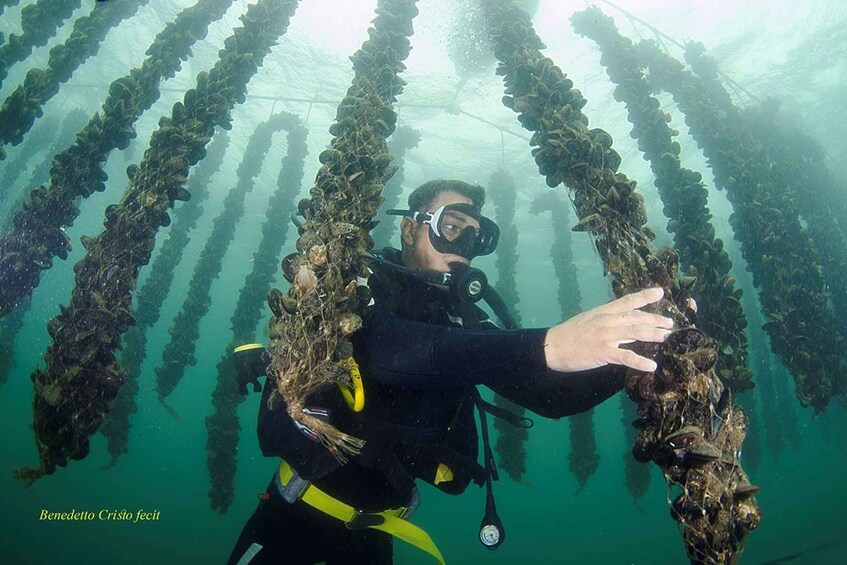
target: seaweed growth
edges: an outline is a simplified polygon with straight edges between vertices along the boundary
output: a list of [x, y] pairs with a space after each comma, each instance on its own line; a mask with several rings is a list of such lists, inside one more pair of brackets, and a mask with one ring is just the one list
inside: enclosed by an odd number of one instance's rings
[[741, 302], [742, 291], [735, 288], [735, 279], [730, 273], [732, 263], [710, 221], [712, 216], [708, 207], [708, 194], [700, 173], [682, 167], [679, 159], [680, 145], [672, 139], [679, 133], [669, 127], [670, 116], [661, 111], [659, 101], [651, 95], [652, 87], [646, 79], [631, 41], [619, 34], [613, 19], [605, 15], [596, 6], [572, 15], [571, 21], [576, 32], [595, 41], [602, 52], [601, 63], [605, 66], [610, 79], [617, 85], [614, 92], [616, 100], [624, 102], [633, 127], [632, 134], [650, 164], [668, 222], [668, 231], [674, 234], [674, 246], [680, 257], [681, 266], [686, 275], [679, 283], [691, 286], [690, 291], [702, 306], [696, 319], [703, 330], [723, 345], [716, 371], [725, 384], [737, 394], [753, 387], [752, 372], [747, 366], [748, 339], [744, 331], [747, 325]]
[[352, 356], [352, 345], [347, 337], [362, 326], [360, 313], [370, 299], [368, 288], [357, 283], [357, 278], [366, 276], [373, 242], [368, 232], [373, 226], [373, 217], [382, 202], [381, 189], [394, 172], [386, 140], [395, 128], [396, 114], [391, 107], [406, 83], [398, 76], [411, 49], [408, 37], [413, 34], [412, 20], [417, 13], [416, 0], [379, 0], [374, 26], [368, 29], [369, 38], [351, 58], [355, 73], [352, 83], [338, 109], [335, 123], [330, 127], [331, 147], [319, 155], [321, 166], [309, 199], [302, 200], [299, 207], [305, 218], [296, 252], [283, 260], [283, 274], [293, 285], [286, 294], [274, 289], [269, 293], [268, 303], [274, 315], [269, 325], [271, 363], [270, 378], [276, 381], [274, 400], [284, 399], [289, 416], [312, 429], [331, 453], [341, 461], [358, 452], [363, 442], [302, 411], [304, 399], [324, 387], [351, 381], [348, 372], [340, 363]]
[[[496, 288], [503, 300], [512, 310], [516, 326], [521, 327], [521, 317], [516, 308], [519, 301], [516, 280], [517, 262], [519, 256], [517, 250], [518, 234], [515, 218], [516, 191], [514, 179], [509, 173], [502, 169], [494, 172], [489, 179], [490, 191], [495, 206], [496, 222], [502, 228], [496, 255], [496, 266], [498, 275]], [[500, 467], [515, 481], [520, 481], [526, 470], [526, 442], [529, 436], [527, 428], [516, 426], [501, 418], [495, 418], [494, 426], [499, 432], [495, 447], [500, 459]], [[496, 405], [513, 413], [520, 418], [524, 418], [525, 408], [496, 393], [494, 399]]]
[[551, 188], [563, 183], [568, 187], [579, 219], [576, 230], [589, 231], [612, 283], [616, 297], [639, 289], [661, 285], [666, 293], [655, 310], [673, 318], [677, 329], [663, 344], [638, 345], [637, 351], [655, 359], [659, 367], [655, 373], [627, 372], [626, 391], [638, 405], [640, 433], [633, 452], [637, 459], [658, 464], [672, 489], [680, 492], [671, 505], [671, 516], [682, 525], [683, 537], [690, 560], [699, 563], [727, 563], [741, 552], [748, 533], [759, 525], [760, 511], [753, 496], [759, 489], [750, 484], [741, 466], [739, 456], [746, 426], [744, 413], [732, 403], [714, 369], [720, 345], [692, 326], [694, 314], [687, 306], [688, 290], [675, 279], [679, 264], [679, 255], [667, 247], [654, 252], [651, 244], [654, 234], [647, 227], [643, 198], [635, 192], [635, 183], [617, 171], [622, 159], [611, 147], [613, 139], [605, 131], [588, 128], [588, 119], [581, 111], [587, 101], [558, 67], [540, 52], [544, 45], [534, 31], [529, 16], [507, 0], [484, 0], [483, 6], [506, 89], [503, 103], [517, 112], [522, 126], [534, 132], [531, 141], [536, 162]]
[[294, 201], [302, 185], [305, 159], [308, 153], [306, 138], [308, 131], [294, 114], [280, 114], [281, 127], [287, 131], [287, 154], [283, 159], [277, 182], [277, 188], [269, 199], [259, 247], [253, 257], [253, 269], [246, 279], [231, 319], [232, 339], [217, 366], [218, 379], [211, 399], [216, 411], [205, 421], [208, 434], [206, 446], [207, 462], [211, 485], [208, 495], [213, 509], [221, 513], [226, 512], [234, 499], [234, 478], [236, 470], [236, 455], [241, 427], [236, 409], [245, 397], [240, 394], [232, 354], [234, 348], [254, 341], [256, 328], [262, 316], [262, 309], [278, 266], [277, 261], [285, 244], [288, 224], [280, 219], [288, 218], [294, 210]]
[[[16, 63], [25, 60], [31, 53], [33, 48], [45, 45], [51, 37], [55, 35], [56, 31], [72, 14], [81, 5], [81, 0], [40, 0], [21, 9], [21, 34], [10, 34], [7, 42], [0, 47], [0, 87], [8, 74], [9, 68]], [[0, 144], [0, 161], [5, 157]], [[5, 3], [10, 6], [15, 3]]]
[[243, 23], [225, 42], [219, 60], [211, 71], [198, 74], [196, 88], [185, 93], [184, 102], [175, 104], [170, 118], [163, 116], [139, 167], [129, 166], [130, 183], [119, 204], [107, 206], [105, 228], [98, 237], [82, 239], [88, 254], [75, 265], [76, 283], [69, 307], [61, 306], [61, 314], [48, 322], [48, 331], [53, 341], [45, 355], [46, 368], [36, 370], [31, 377], [35, 385], [34, 406], [34, 427], [40, 467], [16, 470], [15, 477], [26, 486], [71, 459], [83, 459], [89, 451], [89, 437], [97, 430], [124, 380], [123, 371], [115, 359], [115, 350], [121, 347], [121, 335], [136, 323], [131, 313], [131, 296], [140, 268], [149, 261], [159, 227], [169, 224], [168, 210], [178, 200], [186, 200], [191, 196], [183, 187], [189, 168], [205, 155], [205, 148], [217, 126], [229, 128], [231, 107], [245, 99], [246, 86], [279, 36], [284, 33], [296, 6], [296, 0], [261, 0], [240, 17]]
[[173, 77], [190, 55], [192, 45], [206, 35], [209, 24], [222, 16], [233, 0], [204, 0], [184, 10], [158, 34], [146, 52], [148, 56], [142, 65], [112, 83], [101, 114], [95, 114], [77, 137], [73, 144], [54, 158], [50, 187], [38, 187], [31, 192], [22, 209], [15, 214], [11, 231], [0, 239], [0, 316], [7, 314], [39, 284], [42, 270], [50, 269], [54, 257], [66, 258], [72, 242], [64, 235], [63, 228], [71, 225], [80, 213], [75, 201], [105, 189], [107, 177], [102, 168], [112, 149], [126, 149], [135, 136], [134, 123], [159, 97], [158, 85], [164, 77]]
[[158, 322], [162, 305], [168, 294], [175, 275], [175, 269], [180, 262], [190, 241], [189, 233], [195, 226], [203, 211], [202, 202], [208, 198], [210, 179], [221, 166], [229, 143], [227, 130], [219, 130], [210, 144], [207, 155], [190, 173], [187, 188], [192, 197], [176, 209], [174, 222], [168, 231], [168, 238], [162, 245], [151, 266], [149, 275], [135, 295], [135, 325], [125, 334], [121, 359], [125, 380], [100, 430], [107, 439], [107, 448], [111, 456], [110, 467], [115, 465], [119, 457], [128, 452], [130, 417], [137, 412], [136, 398], [139, 388], [138, 381], [146, 352], [147, 331]]
[[273, 134], [290, 124], [291, 116], [285, 112], [271, 116], [266, 122], [258, 125], [249, 139], [241, 162], [236, 170], [237, 182], [224, 199], [222, 212], [213, 222], [212, 230], [206, 241], [197, 261], [188, 291], [180, 309], [168, 331], [171, 337], [162, 354], [162, 363], [156, 370], [158, 399], [173, 416], [177, 415], [165, 400], [174, 390], [184, 375], [186, 368], [196, 364], [195, 352], [202, 318], [207, 314], [211, 305], [211, 287], [223, 268], [224, 257], [235, 236], [236, 225], [244, 213], [246, 196], [255, 187], [255, 179], [260, 172], [266, 155], [271, 146]]
[[[396, 172], [386, 183], [382, 191], [383, 199], [382, 209], [389, 209], [401, 207], [400, 198], [403, 188], [405, 165], [405, 155], [408, 150], [417, 147], [421, 137], [420, 132], [409, 127], [399, 126], [389, 139], [389, 149], [394, 158], [394, 164], [398, 167]], [[380, 222], [372, 231], [371, 236], [377, 246], [383, 247], [391, 245], [397, 228], [397, 222]]]
[[[562, 320], [569, 319], [581, 313], [581, 298], [572, 248], [572, 236], [568, 228], [569, 222], [566, 212], [566, 202], [556, 191], [546, 191], [534, 200], [530, 210], [533, 215], [547, 211], [551, 212], [554, 238], [551, 249], [552, 261], [558, 283], [557, 296]], [[597, 453], [593, 422], [593, 409], [569, 417], [570, 440], [569, 469], [579, 483], [580, 490], [584, 487], [591, 475], [595, 473], [599, 465], [599, 457]]]
[[800, 224], [796, 199], [784, 180], [771, 174], [771, 162], [737, 110], [722, 106], [705, 95], [709, 90], [702, 80], [685, 70], [682, 64], [662, 52], [654, 42], [642, 41], [637, 48], [641, 61], [649, 66], [651, 83], [671, 93], [685, 116], [693, 137], [702, 148], [714, 173], [717, 186], [725, 189], [734, 211], [729, 220], [753, 278], [767, 321], [764, 326], [771, 339], [772, 350], [790, 369], [797, 384], [797, 395], [803, 406], [812, 406], [817, 413], [825, 409], [831, 398], [845, 390], [847, 362], [842, 353], [845, 348], [844, 337], [839, 334], [822, 275], [818, 266], [820, 259], [805, 228]]
[[47, 69], [32, 69], [28, 71], [23, 84], [10, 94], [4, 102], [0, 111], [0, 145], [10, 144], [17, 145], [32, 126], [36, 118], [41, 117], [43, 105], [58, 93], [60, 84], [68, 81], [79, 66], [99, 51], [100, 45], [110, 30], [124, 20], [133, 16], [140, 6], [147, 4], [148, 0], [124, 0], [117, 2], [96, 2], [89, 15], [78, 18], [73, 25], [73, 30], [63, 45], [57, 45], [50, 50]]

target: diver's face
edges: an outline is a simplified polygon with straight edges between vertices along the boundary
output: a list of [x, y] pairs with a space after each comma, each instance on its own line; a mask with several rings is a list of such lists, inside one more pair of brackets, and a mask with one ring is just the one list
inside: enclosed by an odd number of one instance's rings
[[[402, 236], [406, 249], [404, 256], [404, 262], [407, 267], [434, 270], [441, 272], [450, 272], [449, 264], [457, 262], [469, 265], [470, 261], [466, 258], [452, 253], [440, 253], [433, 246], [429, 236], [430, 225], [418, 222], [404, 216], [401, 225]], [[472, 204], [471, 199], [453, 191], [445, 191], [438, 194], [434, 200], [429, 204], [425, 211], [430, 213], [435, 211], [439, 208], [451, 204]], [[477, 223], [476, 229], [480, 229]]]

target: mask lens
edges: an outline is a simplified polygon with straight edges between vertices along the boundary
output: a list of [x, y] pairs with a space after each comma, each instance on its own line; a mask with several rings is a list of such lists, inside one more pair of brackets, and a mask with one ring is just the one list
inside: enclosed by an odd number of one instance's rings
[[447, 241], [454, 242], [464, 233], [466, 229], [470, 228], [473, 233], [472, 237], [475, 239], [479, 236], [480, 225], [478, 221], [466, 213], [456, 210], [445, 210], [441, 215], [439, 226], [439, 232]]

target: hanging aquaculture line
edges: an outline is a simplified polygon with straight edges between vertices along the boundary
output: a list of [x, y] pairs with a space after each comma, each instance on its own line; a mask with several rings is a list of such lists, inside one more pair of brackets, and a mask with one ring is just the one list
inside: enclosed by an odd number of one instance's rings
[[32, 134], [20, 147], [14, 159], [5, 161], [5, 168], [2, 180], [0, 184], [0, 204], [4, 204], [4, 201], [13, 199], [12, 189], [17, 181], [27, 169], [30, 159], [35, 156], [42, 147], [49, 146], [58, 128], [59, 122], [58, 118], [50, 116], [34, 130]]
[[678, 494], [671, 505], [671, 514], [682, 526], [683, 537], [690, 560], [699, 563], [727, 563], [741, 553], [748, 533], [758, 526], [761, 514], [753, 496], [759, 489], [749, 483], [738, 458], [744, 435], [746, 416], [733, 404], [714, 369], [721, 345], [693, 327], [694, 313], [687, 305], [690, 294], [676, 279], [680, 257], [668, 247], [653, 252], [651, 241], [656, 235], [647, 227], [643, 199], [635, 190], [635, 183], [617, 171], [622, 159], [611, 147], [612, 138], [606, 131], [588, 128], [588, 119], [581, 111], [587, 101], [553, 62], [539, 52], [545, 46], [533, 29], [530, 17], [508, 0], [482, 0], [498, 65], [497, 73], [503, 75], [506, 88], [502, 103], [515, 111], [522, 126], [534, 132], [531, 141], [537, 166], [551, 188], [563, 183], [568, 187], [580, 222], [575, 229], [590, 232], [611, 281], [616, 297], [644, 288], [662, 286], [666, 296], [657, 304], [656, 312], [673, 318], [677, 330], [662, 344], [637, 344], [636, 352], [656, 360], [658, 367], [654, 373], [628, 372], [625, 383], [629, 396], [638, 403], [641, 429], [634, 452], [639, 461], [655, 461]]
[[11, 231], [0, 239], [0, 316], [7, 314], [25, 296], [29, 296], [40, 281], [42, 270], [50, 269], [54, 257], [66, 258], [72, 244], [62, 229], [73, 224], [80, 212], [77, 200], [106, 189], [107, 174], [102, 169], [112, 149], [126, 149], [136, 136], [134, 125], [143, 112], [150, 108], [159, 96], [158, 87], [163, 78], [172, 78], [190, 55], [192, 45], [206, 34], [210, 23], [222, 17], [233, 0], [203, 0], [184, 10], [158, 34], [146, 53], [148, 57], [141, 66], [131, 70], [127, 75], [112, 82], [101, 113], [95, 114], [79, 134], [73, 144], [54, 158], [49, 187], [38, 187], [31, 192], [22, 209], [16, 212]]
[[380, 0], [372, 27], [368, 29], [369, 38], [351, 58], [355, 73], [352, 83], [338, 108], [336, 120], [330, 128], [333, 139], [330, 147], [318, 157], [322, 165], [310, 194], [312, 199], [299, 207], [305, 218], [302, 234], [297, 243], [298, 252], [283, 260], [283, 273], [292, 285], [287, 294], [274, 289], [269, 296], [268, 303], [274, 315], [270, 323], [270, 383], [277, 381], [272, 403], [283, 398], [289, 414], [295, 421], [310, 428], [339, 462], [360, 451], [364, 442], [303, 411], [305, 400], [311, 394], [329, 385], [348, 384], [351, 377], [342, 365], [354, 352], [348, 336], [362, 326], [361, 312], [371, 299], [367, 287], [356, 282], [369, 274], [368, 263], [373, 242], [368, 232], [373, 228], [373, 218], [382, 201], [381, 189], [397, 168], [392, 166], [386, 139], [395, 130], [396, 114], [391, 107], [406, 83], [398, 76], [411, 49], [408, 37], [413, 34], [412, 20], [418, 12], [414, 0]]
[[262, 317], [262, 311], [278, 267], [278, 259], [284, 247], [289, 223], [285, 221], [295, 210], [294, 203], [302, 185], [305, 159], [308, 153], [306, 141], [308, 131], [296, 115], [281, 113], [284, 118], [281, 125], [287, 132], [287, 154], [283, 159], [275, 190], [268, 201], [260, 244], [253, 257], [252, 270], [247, 276], [231, 319], [232, 337], [217, 366], [217, 383], [211, 399], [216, 411], [204, 421], [208, 432], [206, 448], [210, 485], [209, 496], [212, 508], [221, 513], [226, 512], [234, 499], [234, 478], [236, 471], [236, 457], [241, 427], [237, 412], [238, 407], [246, 397], [238, 390], [238, 377], [233, 358], [234, 347], [254, 343], [256, 329]]
[[[668, 41], [681, 49], [685, 50], [686, 46], [647, 22], [639, 18], [630, 12], [616, 5], [608, 0], [599, 0], [625, 15], [631, 22], [637, 22], [646, 27], [657, 37]], [[717, 72], [723, 79], [737, 91], [742, 92], [756, 102], [761, 102], [761, 99], [735, 81], [723, 72]]]
[[156, 387], [159, 400], [172, 415], [177, 416], [165, 399], [175, 390], [188, 368], [196, 364], [195, 352], [200, 332], [200, 323], [208, 312], [212, 302], [211, 291], [213, 283], [220, 276], [225, 255], [235, 237], [236, 228], [245, 211], [245, 199], [255, 186], [255, 180], [261, 171], [265, 157], [271, 146], [273, 134], [288, 127], [292, 118], [291, 114], [281, 113], [258, 125], [250, 136], [241, 162], [236, 171], [237, 181], [224, 198], [222, 212], [212, 221], [212, 228], [200, 253], [183, 302], [168, 331], [171, 336], [163, 351], [161, 363], [156, 369]]
[[[624, 483], [636, 507], [642, 514], [646, 514], [640, 505], [639, 501], [649, 489], [651, 480], [651, 468], [636, 459], [631, 449], [626, 449], [621, 457], [624, 463]], [[639, 432], [635, 426], [639, 419], [637, 407], [625, 394], [621, 394], [621, 423], [624, 429], [625, 439], [628, 445], [635, 445]]]
[[[14, 347], [17, 336], [23, 328], [25, 316], [31, 311], [32, 301], [28, 298], [8, 316], [0, 318], [0, 384], [5, 383], [13, 366], [14, 352]], [[46, 152], [46, 156], [39, 165], [34, 168], [31, 180], [47, 174], [53, 157], [57, 152], [62, 142], [70, 137], [72, 133], [78, 131], [87, 118], [83, 111], [77, 109], [64, 116], [61, 130], [52, 146]], [[35, 154], [27, 149], [30, 144], [34, 148], [47, 141], [34, 133], [21, 149], [22, 153]], [[11, 220], [11, 215], [7, 215], [0, 223], [0, 229], [5, 229]], [[41, 124], [42, 128], [55, 130], [55, 126], [49, 119]], [[13, 210], [20, 207], [22, 199], [4, 207]], [[26, 170], [25, 166], [20, 162], [21, 173]], [[17, 166], [15, 162], [6, 164], [10, 167]], [[0, 202], [4, 195], [0, 194]]]
[[42, 115], [42, 108], [59, 90], [60, 84], [68, 81], [79, 66], [99, 51], [102, 42], [110, 30], [124, 20], [133, 16], [141, 6], [146, 5], [149, 0], [122, 0], [117, 2], [96, 2], [88, 16], [81, 17], [74, 21], [72, 32], [64, 44], [53, 47], [50, 51], [48, 63], [46, 69], [32, 69], [27, 72], [24, 82], [5, 99], [0, 110], [0, 145], [10, 144], [17, 145], [32, 126], [36, 119]]
[[[551, 259], [558, 284], [557, 291], [557, 300], [560, 307], [560, 319], [567, 320], [581, 313], [581, 297], [572, 247], [572, 238], [565, 206], [566, 202], [557, 191], [550, 190], [543, 193], [534, 199], [530, 208], [530, 213], [536, 215], [546, 211], [550, 211], [554, 235], [551, 250]], [[599, 456], [597, 452], [593, 421], [594, 409], [568, 416], [570, 447], [568, 456], [569, 462], [569, 469], [579, 484], [579, 492], [599, 467]]]
[[[63, 116], [61, 130], [54, 142], [45, 153], [45, 155], [40, 164], [34, 168], [29, 180], [25, 185], [29, 187], [35, 186], [39, 186], [50, 180], [50, 172], [53, 159], [62, 149], [64, 144], [71, 140], [75, 134], [81, 130], [87, 122], [89, 118], [88, 114], [81, 109], [75, 108]], [[10, 211], [9, 217], [11, 221], [14, 211], [22, 207], [23, 196], [19, 202], [9, 207]], [[23, 193], [25, 196], [26, 192], [24, 189]]]
[[[406, 108], [439, 109], [451, 114], [460, 114], [490, 126], [501, 132], [527, 141], [529, 137], [467, 111], [463, 110], [453, 103], [445, 104], [403, 103], [402, 107]], [[312, 105], [319, 104], [337, 105], [338, 99], [290, 97], [254, 94], [249, 94], [246, 99], [265, 100], [276, 102], [283, 102], [304, 103]], [[70, 87], [104, 89], [100, 85], [78, 83], [67, 85]], [[161, 92], [184, 92], [184, 89], [162, 87]], [[396, 111], [400, 110], [401, 105], [398, 100]]]
[[[396, 129], [389, 139], [389, 149], [394, 158], [394, 162], [398, 167], [397, 171], [385, 185], [382, 192], [384, 200], [381, 209], [390, 209], [401, 208], [400, 200], [403, 189], [403, 185], [405, 178], [405, 155], [408, 150], [417, 147], [421, 137], [420, 132], [408, 127], [401, 126]], [[392, 246], [397, 228], [397, 222], [383, 221], [372, 230], [371, 235], [377, 246]]]
[[[34, 47], [45, 46], [49, 39], [55, 35], [57, 30], [73, 13], [81, 5], [81, 0], [40, 0], [21, 9], [21, 34], [11, 34], [5, 44], [0, 47], [0, 87], [8, 74], [9, 68], [18, 62], [25, 60], [31, 53]], [[0, 144], [0, 161], [5, 157]]]
[[799, 221], [798, 206], [785, 180], [772, 175], [770, 160], [738, 111], [730, 107], [721, 107], [707, 96], [708, 88], [701, 79], [686, 70], [680, 62], [666, 55], [651, 41], [639, 43], [637, 50], [642, 65], [649, 68], [651, 82], [671, 94], [684, 114], [692, 135], [704, 152], [715, 177], [716, 187], [725, 188], [734, 211], [729, 220], [759, 292], [760, 303], [767, 318], [764, 328], [771, 338], [771, 349], [791, 370], [797, 384], [797, 395], [802, 405], [822, 411], [832, 397], [847, 390], [847, 360], [843, 359], [844, 339], [839, 333], [822, 274], [818, 266], [819, 258], [807, 231]]
[[114, 466], [119, 458], [128, 452], [129, 436], [131, 426], [130, 417], [137, 412], [137, 397], [142, 364], [146, 356], [147, 331], [158, 322], [162, 306], [170, 290], [177, 268], [190, 241], [189, 234], [204, 211], [201, 204], [209, 197], [210, 180], [222, 165], [229, 142], [228, 131], [220, 129], [215, 135], [209, 147], [206, 157], [192, 170], [188, 180], [187, 189], [191, 195], [191, 199], [175, 209], [175, 219], [150, 268], [150, 274], [136, 293], [134, 315], [137, 323], [124, 335], [121, 362], [126, 378], [100, 430], [107, 439], [107, 449], [112, 457], [108, 467]]
[[89, 452], [89, 436], [96, 432], [124, 380], [123, 371], [115, 359], [115, 350], [121, 347], [121, 337], [135, 322], [131, 314], [131, 298], [141, 266], [149, 262], [159, 227], [169, 223], [168, 209], [178, 200], [187, 200], [191, 196], [183, 187], [190, 167], [202, 158], [216, 126], [230, 128], [232, 106], [243, 100], [247, 84], [277, 40], [286, 30], [297, 3], [293, 0], [261, 0], [241, 16], [242, 25], [225, 42], [218, 61], [212, 69], [197, 76], [197, 88], [186, 93], [184, 101], [175, 103], [170, 118], [162, 117], [140, 167], [129, 167], [130, 183], [119, 204], [107, 207], [104, 229], [99, 236], [82, 240], [88, 254], [75, 266], [76, 284], [68, 307], [61, 307], [62, 313], [48, 322], [48, 331], [53, 341], [44, 357], [45, 369], [36, 369], [31, 378], [35, 384], [34, 405], [34, 427], [40, 464], [37, 468], [18, 469], [15, 477], [26, 486], [71, 459], [83, 459]]
[[[814, 141], [796, 131], [791, 136], [778, 130], [779, 120], [777, 115], [762, 116], [757, 120], [750, 110], [744, 116], [735, 108], [730, 97], [717, 78], [717, 63], [706, 55], [702, 43], [689, 42], [684, 56], [694, 72], [706, 86], [711, 99], [732, 116], [741, 116], [748, 131], [755, 132], [755, 136], [764, 149], [757, 153], [769, 161], [769, 166], [763, 170], [768, 172], [774, 183], [784, 185], [789, 194], [789, 200], [796, 203], [798, 212], [806, 221], [804, 227], [817, 253], [822, 275], [830, 291], [829, 296], [841, 335], [847, 338], [847, 293], [840, 290], [847, 288], [847, 248], [836, 220], [833, 200], [837, 197], [833, 179], [827, 178], [826, 169], [821, 160], [823, 148], [810, 147]], [[761, 113], [768, 111], [763, 106]]]
[[[504, 303], [510, 307], [514, 318], [515, 328], [506, 326], [508, 330], [521, 327], [521, 318], [516, 306], [519, 302], [516, 279], [518, 255], [518, 233], [515, 219], [515, 202], [517, 193], [513, 177], [503, 169], [494, 171], [489, 180], [489, 193], [494, 204], [497, 224], [502, 227], [496, 254], [497, 281], [496, 288]], [[495, 447], [499, 457], [500, 466], [516, 483], [521, 480], [526, 470], [526, 443], [529, 437], [527, 427], [516, 426], [502, 418], [494, 418], [494, 426], [499, 432]], [[495, 405], [511, 412], [519, 418], [523, 418], [526, 412], [523, 407], [500, 395], [495, 393], [494, 397]], [[500, 320], [505, 326], [506, 320]]]
[[644, 75], [632, 42], [620, 35], [612, 19], [595, 7], [573, 15], [572, 20], [575, 32], [595, 41], [602, 52], [601, 62], [616, 87], [614, 93], [616, 99], [625, 103], [629, 120], [633, 125], [632, 136], [637, 139], [639, 148], [649, 160], [668, 222], [668, 231], [673, 233], [675, 248], [680, 255], [681, 265], [687, 276], [680, 280], [692, 287], [691, 292], [702, 303], [697, 316], [698, 326], [725, 346], [716, 366], [719, 377], [735, 392], [742, 392], [753, 387], [751, 370], [747, 367], [747, 337], [744, 331], [747, 323], [741, 303], [741, 290], [735, 288], [735, 278], [730, 275], [732, 263], [710, 221], [712, 216], [708, 207], [708, 193], [700, 173], [682, 167], [680, 161], [680, 144], [672, 139], [680, 132], [669, 128], [670, 115], [661, 111], [659, 101], [651, 95], [652, 86]]

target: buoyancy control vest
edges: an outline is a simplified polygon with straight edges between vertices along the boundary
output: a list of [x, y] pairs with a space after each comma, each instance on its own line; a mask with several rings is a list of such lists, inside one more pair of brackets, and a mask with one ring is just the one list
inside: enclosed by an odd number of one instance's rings
[[[311, 415], [328, 421], [347, 433], [366, 440], [362, 453], [351, 458], [349, 463], [378, 471], [401, 497], [409, 494], [417, 477], [450, 494], [462, 493], [471, 481], [481, 485], [485, 479], [485, 468], [477, 462], [479, 441], [474, 418], [476, 388], [416, 390], [388, 386], [368, 380], [368, 375], [364, 373], [365, 409], [360, 413], [353, 413], [346, 405], [337, 389], [330, 387], [309, 397], [304, 407]], [[374, 301], [401, 318], [428, 323], [459, 326], [476, 329], [483, 328], [488, 315], [475, 305], [455, 300], [450, 294], [384, 266], [378, 260], [373, 266], [368, 282]], [[265, 454], [283, 457], [305, 480], [316, 481], [339, 469], [340, 464], [311, 431], [290, 418], [280, 396], [269, 403], [271, 392], [266, 390], [259, 416], [260, 444]], [[382, 261], [399, 262], [399, 251], [390, 248], [380, 252]]]

